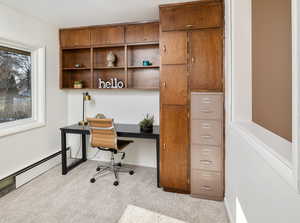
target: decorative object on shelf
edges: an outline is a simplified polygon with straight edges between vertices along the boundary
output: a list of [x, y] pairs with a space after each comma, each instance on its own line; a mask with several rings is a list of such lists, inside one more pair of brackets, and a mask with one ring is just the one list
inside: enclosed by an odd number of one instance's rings
[[77, 89], [81, 89], [83, 86], [83, 84], [81, 80], [78, 80], [74, 81], [73, 87]]
[[82, 64], [75, 64], [74, 66], [75, 68], [79, 68], [83, 67]]
[[150, 61], [146, 60], [143, 61], [143, 66], [151, 66], [152, 64]]
[[125, 86], [124, 82], [120, 80], [119, 80], [116, 78], [112, 78], [108, 81], [105, 81], [100, 78], [99, 77], [98, 84], [99, 82], [98, 88], [124, 88]]
[[112, 51], [108, 51], [110, 52], [108, 53], [106, 58], [107, 62], [107, 66], [110, 67], [114, 67], [114, 64], [116, 60], [116, 56], [114, 55]]
[[95, 118], [100, 119], [105, 119], [106, 117], [104, 114], [100, 113], [98, 113], [95, 117]]
[[86, 122], [85, 113], [85, 107], [86, 101], [91, 101], [91, 97], [88, 92], [84, 92], [86, 93], [83, 93], [82, 104], [83, 108], [82, 106], [83, 116], [82, 122], [81, 120], [78, 124], [80, 125], [84, 125], [83, 126], [88, 124], [87, 120]]
[[153, 132], [153, 126], [154, 120], [154, 116], [149, 114], [148, 112], [145, 117], [139, 124], [141, 132], [145, 132], [148, 133]]

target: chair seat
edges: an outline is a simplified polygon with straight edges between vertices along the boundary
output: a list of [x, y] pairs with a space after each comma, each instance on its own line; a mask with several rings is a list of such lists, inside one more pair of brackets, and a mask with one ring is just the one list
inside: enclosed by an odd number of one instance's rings
[[118, 139], [117, 142], [118, 149], [121, 150], [131, 143], [133, 143], [133, 141], [131, 140], [126, 140]]
[[124, 149], [125, 147], [131, 143], [133, 143], [133, 141], [132, 140], [128, 140], [118, 139], [117, 142], [118, 150], [117, 149], [110, 148], [106, 148], [98, 147], [98, 149], [104, 151], [108, 151], [116, 153], [118, 152], [116, 151]]

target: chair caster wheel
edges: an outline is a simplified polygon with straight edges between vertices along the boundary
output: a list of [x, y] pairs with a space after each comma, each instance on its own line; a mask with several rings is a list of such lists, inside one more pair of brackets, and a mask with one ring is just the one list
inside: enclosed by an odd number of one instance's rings
[[117, 182], [116, 180], [113, 184], [114, 186], [118, 186], [119, 184], [118, 180]]
[[96, 171], [100, 171], [102, 169], [99, 167], [97, 167]]
[[134, 171], [133, 170], [128, 173], [131, 175], [135, 174], [134, 173]]
[[91, 178], [90, 181], [91, 183], [95, 183], [96, 179], [95, 178]]

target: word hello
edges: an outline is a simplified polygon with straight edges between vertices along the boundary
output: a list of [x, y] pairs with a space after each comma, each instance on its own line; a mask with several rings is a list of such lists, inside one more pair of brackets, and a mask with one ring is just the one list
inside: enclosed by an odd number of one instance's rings
[[124, 86], [124, 82], [119, 80], [116, 78], [111, 78], [110, 81], [104, 81], [100, 79], [99, 80], [99, 86], [97, 87], [102, 88], [123, 88]]

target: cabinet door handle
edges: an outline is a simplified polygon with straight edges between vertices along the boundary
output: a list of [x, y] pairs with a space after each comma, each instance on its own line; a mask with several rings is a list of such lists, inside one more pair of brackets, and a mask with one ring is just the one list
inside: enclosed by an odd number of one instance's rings
[[213, 137], [210, 135], [203, 135], [200, 137], [207, 139], [209, 139]]
[[195, 58], [193, 56], [191, 59], [192, 64], [193, 63], [195, 62]]
[[206, 164], [206, 165], [210, 165], [212, 162], [213, 161], [207, 160], [200, 160], [200, 162]]
[[166, 87], [166, 82], [164, 82], [166, 81], [162, 82], [162, 85], [165, 89]]
[[166, 150], [166, 144], [163, 144], [163, 150]]
[[192, 28], [194, 26], [190, 24], [188, 24], [187, 23], [186, 28]]
[[163, 52], [166, 52], [166, 45], [163, 45]]

